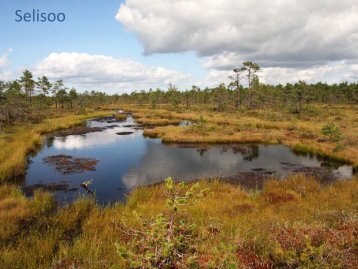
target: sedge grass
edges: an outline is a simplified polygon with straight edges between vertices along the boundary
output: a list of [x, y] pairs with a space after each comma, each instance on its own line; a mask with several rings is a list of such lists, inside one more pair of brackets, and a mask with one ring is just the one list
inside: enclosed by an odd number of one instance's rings
[[[268, 264], [274, 267], [284, 266], [304, 267], [308, 255], [318, 268], [321, 263], [330, 268], [357, 268], [358, 192], [358, 179], [355, 175], [352, 180], [338, 181], [330, 185], [321, 185], [313, 178], [297, 175], [285, 180], [271, 180], [265, 184], [263, 190], [246, 191], [237, 186], [220, 181], [199, 181], [200, 187], [210, 189], [208, 196], [183, 212], [183, 217], [196, 224], [198, 239], [195, 243], [199, 260], [199, 268], [214, 268], [229, 252], [237, 258], [238, 267], [246, 268], [253, 263]], [[18, 187], [2, 184], [0, 188], [0, 268], [128, 268], [128, 261], [118, 255], [115, 244], [121, 242], [131, 249], [135, 242], [122, 231], [123, 224], [131, 229], [140, 229], [137, 215], [149, 221], [158, 214], [165, 212], [166, 197], [163, 184], [139, 188], [131, 193], [124, 204], [118, 203], [101, 208], [92, 199], [82, 198], [62, 208], [57, 207], [50, 194], [37, 191], [32, 199], [25, 198]], [[207, 122], [203, 128], [164, 126], [144, 131], [148, 135], [161, 137], [164, 142], [192, 142], [221, 143], [242, 142], [283, 143], [297, 150], [315, 153], [350, 161], [353, 165], [358, 165], [357, 138], [358, 131], [356, 108], [348, 106], [317, 107], [318, 115], [304, 115], [299, 118], [283, 112], [272, 111], [216, 112], [195, 109], [174, 111], [163, 106], [155, 110], [128, 105], [127, 109], [133, 111], [135, 117], [153, 120], [179, 120], [200, 121], [203, 117]], [[42, 134], [81, 123], [84, 118], [95, 116], [95, 113], [84, 115], [69, 115], [47, 120], [40, 124], [7, 128], [0, 138], [0, 178], [5, 179], [21, 173], [26, 167], [26, 154], [42, 143]], [[343, 149], [337, 148], [337, 144], [323, 139], [320, 132], [322, 125], [333, 121], [341, 128], [344, 135], [341, 142]]]
[[[195, 244], [200, 262], [200, 268], [208, 268], [210, 262], [214, 263], [229, 253], [237, 257], [238, 266], [244, 268], [247, 260], [253, 257], [268, 262], [273, 266], [279, 266], [289, 258], [299, 261], [302, 249], [297, 245], [295, 249], [282, 250], [282, 241], [292, 245], [304, 242], [305, 238], [310, 238], [315, 246], [323, 246], [327, 255], [336, 253], [337, 259], [331, 259], [317, 254], [317, 259], [323, 259], [327, 266], [351, 268], [346, 262], [353, 261], [358, 258], [355, 251], [357, 243], [354, 233], [358, 228], [357, 212], [358, 208], [358, 177], [348, 181], [340, 181], [330, 185], [322, 185], [312, 178], [307, 178], [302, 175], [297, 175], [285, 180], [272, 180], [267, 182], [262, 191], [246, 191], [237, 186], [219, 181], [199, 181], [200, 188], [209, 188], [209, 192], [205, 199], [186, 209], [182, 216], [196, 224], [196, 231], [199, 237]], [[60, 266], [87, 268], [128, 268], [128, 262], [117, 254], [115, 243], [122, 242], [130, 249], [135, 242], [121, 230], [122, 225], [130, 229], [139, 229], [138, 216], [148, 221], [158, 214], [165, 212], [165, 195], [163, 183], [158, 185], [139, 188], [132, 193], [125, 204], [118, 203], [102, 208], [97, 206], [93, 200], [82, 198], [74, 203], [63, 208], [54, 208], [51, 197], [38, 192], [33, 199], [25, 199], [16, 187], [4, 186], [0, 187], [0, 212], [3, 222], [0, 226], [1, 243], [0, 250], [0, 268], [46, 268]], [[10, 223], [12, 227], [10, 231], [3, 228]], [[318, 241], [314, 241], [318, 234], [322, 234]]]
[[69, 114], [65, 114], [59, 117], [46, 119], [41, 123], [37, 124], [29, 124], [14, 126], [8, 126], [4, 128], [4, 132], [0, 134], [0, 182], [3, 181], [10, 180], [24, 173], [27, 165], [27, 154], [37, 149], [43, 143], [43, 134], [50, 133], [60, 129], [68, 128], [82, 123], [85, 119], [98, 116], [106, 115], [109, 113], [99, 111], [97, 112], [91, 112], [79, 115]]
[[[168, 143], [174, 142], [193, 143], [279, 143], [284, 144], [298, 151], [317, 154], [324, 157], [328, 157], [337, 160], [348, 162], [357, 168], [358, 164], [358, 115], [356, 106], [333, 106], [327, 107], [318, 105], [314, 107], [315, 115], [306, 114], [295, 116], [284, 111], [272, 111], [252, 110], [244, 112], [237, 111], [219, 112], [213, 112], [209, 110], [198, 111], [194, 109], [190, 110], [174, 111], [164, 107], [157, 109], [144, 108], [133, 106], [129, 106], [128, 108], [138, 120], [144, 119], [153, 122], [163, 123], [171, 121], [188, 120], [188, 121], [197, 122], [203, 119], [207, 122], [207, 131], [203, 132], [193, 132], [191, 126], [160, 126], [153, 129], [145, 129], [144, 134], [150, 137], [157, 137]], [[331, 141], [325, 138], [321, 131], [323, 126], [332, 122], [341, 129], [343, 135], [340, 141]]]

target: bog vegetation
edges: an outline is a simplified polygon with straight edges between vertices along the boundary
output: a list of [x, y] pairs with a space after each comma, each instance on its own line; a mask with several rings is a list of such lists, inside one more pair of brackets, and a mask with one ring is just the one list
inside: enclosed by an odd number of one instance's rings
[[25, 198], [16, 186], [2, 185], [0, 193], [0, 268], [7, 268], [356, 268], [358, 264], [357, 239], [358, 179], [322, 186], [312, 178], [297, 176], [283, 181], [268, 181], [262, 191], [244, 191], [239, 187], [219, 181], [201, 181], [196, 185], [184, 185], [167, 180], [165, 185], [140, 188], [132, 193], [125, 204], [118, 203], [104, 208], [99, 207], [92, 198], [84, 198], [64, 207], [57, 207], [50, 195], [42, 192], [36, 192], [32, 199]]
[[[166, 179], [164, 184], [139, 188], [130, 194], [126, 202], [100, 207], [92, 197], [84, 197], [63, 207], [56, 204], [51, 194], [37, 190], [32, 198], [26, 198], [19, 187], [12, 183], [26, 170], [27, 155], [41, 145], [44, 134], [79, 124], [86, 118], [109, 114], [118, 109], [129, 111], [144, 127], [144, 135], [162, 138], [162, 142], [227, 143], [240, 142], [283, 143], [297, 151], [313, 153], [349, 163], [358, 168], [358, 83], [344, 83], [329, 85], [324, 83], [308, 84], [303, 81], [291, 84], [273, 86], [260, 83], [258, 75], [259, 65], [246, 61], [242, 66], [233, 70], [230, 83], [212, 88], [193, 87], [181, 92], [172, 84], [166, 90], [156, 89], [119, 95], [108, 95], [102, 92], [84, 92], [66, 88], [62, 80], [50, 82], [44, 75], [36, 80], [28, 69], [18, 80], [0, 83], [0, 268], [358, 268], [358, 179], [356, 175], [350, 180], [323, 185], [315, 178], [303, 175], [296, 175], [282, 181], [273, 179], [266, 182], [262, 190], [245, 190], [237, 186], [217, 180], [185, 184]], [[117, 119], [123, 119], [125, 115], [117, 114]], [[183, 121], [188, 123], [184, 126], [178, 125]]]

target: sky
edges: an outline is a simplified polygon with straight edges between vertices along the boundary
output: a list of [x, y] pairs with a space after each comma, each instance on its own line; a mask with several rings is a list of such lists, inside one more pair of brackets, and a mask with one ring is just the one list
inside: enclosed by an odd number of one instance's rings
[[[99, 90], [111, 93], [119, 93], [159, 87], [165, 89], [170, 82], [182, 89], [189, 88], [193, 85], [213, 87], [229, 81], [230, 70], [246, 61], [254, 61], [262, 67], [259, 76], [261, 82], [272, 84], [293, 83], [299, 81], [337, 83], [344, 81], [358, 82], [358, 0], [165, 0], [87, 0], [0, 0], [0, 80], [9, 80], [18, 78], [24, 69], [30, 69], [35, 77], [46, 75], [51, 80], [63, 79], [66, 84], [81, 90]], [[45, 13], [65, 13], [65, 22], [16, 22], [15, 10], [21, 10], [21, 14], [38, 10]]]

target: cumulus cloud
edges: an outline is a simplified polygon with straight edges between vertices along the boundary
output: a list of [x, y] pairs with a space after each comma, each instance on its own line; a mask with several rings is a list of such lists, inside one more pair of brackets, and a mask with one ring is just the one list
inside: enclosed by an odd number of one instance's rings
[[233, 74], [229, 71], [225, 70], [211, 70], [202, 80], [198, 81], [197, 86], [204, 88], [207, 87], [216, 87], [220, 85], [222, 83], [226, 84], [230, 82], [229, 76]]
[[11, 48], [1, 55], [0, 56], [0, 80], [4, 80], [5, 81], [10, 80], [13, 76], [14, 72], [9, 70], [10, 63], [9, 56], [12, 52], [13, 51]]
[[7, 66], [8, 66], [9, 62], [8, 55], [9, 57], [9, 55], [12, 51], [11, 47], [10, 49], [6, 50], [8, 51], [6, 52], [1, 55], [0, 56], [0, 70], [1, 70]]
[[333, 61], [338, 61], [358, 58], [358, 2], [354, 0], [273, 0], [269, 1], [257, 0], [223, 0], [219, 1], [209, 0], [197, 0], [193, 1], [183, 0], [126, 0], [119, 8], [116, 17], [128, 30], [135, 32], [139, 39], [144, 44], [145, 54], [173, 52], [195, 51], [199, 56], [207, 57], [206, 68], [226, 69], [246, 60], [256, 61], [263, 67], [309, 68], [318, 65], [322, 66]]
[[340, 61], [336, 62], [332, 62], [325, 65], [311, 67], [311, 68], [300, 69], [294, 68], [284, 68], [276, 67], [264, 68], [260, 73], [260, 78], [262, 82], [270, 84], [275, 84], [287, 82], [296, 82], [299, 80], [303, 80], [310, 83], [325, 82], [329, 84], [338, 83], [345, 81], [352, 82], [358, 81], [358, 62], [346, 61]]
[[[275, 67], [270, 67], [264, 68], [257, 73], [262, 83], [276, 85], [278, 84], [293, 83], [303, 80], [309, 83], [325, 82], [329, 84], [338, 83], [345, 81], [352, 82], [358, 81], [358, 61], [339, 61], [333, 62], [324, 65], [307, 68], [297, 68]], [[234, 74], [228, 70], [211, 70], [207, 76], [203, 79], [199, 85], [204, 87], [207, 86], [215, 87], [222, 83], [229, 83], [230, 81], [229, 76]], [[241, 82], [243, 85], [247, 86], [246, 76]]]
[[60, 53], [52, 53], [31, 68], [36, 76], [45, 75], [53, 80], [58, 79], [62, 79], [66, 82], [83, 87], [101, 89], [101, 88], [114, 89], [127, 89], [129, 90], [161, 86], [171, 83], [179, 83], [189, 77], [189, 75], [173, 70], [160, 67], [147, 66], [131, 60], [123, 59], [117, 59], [112, 57], [101, 55], [93, 55], [84, 53], [72, 52], [62, 52]]

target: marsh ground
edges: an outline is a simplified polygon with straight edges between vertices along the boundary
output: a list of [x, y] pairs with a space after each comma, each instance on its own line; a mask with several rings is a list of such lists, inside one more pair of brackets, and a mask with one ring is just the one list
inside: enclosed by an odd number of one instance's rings
[[[321, 105], [311, 106], [303, 114], [294, 114], [284, 110], [251, 110], [219, 112], [200, 107], [194, 107], [190, 109], [182, 107], [176, 109], [166, 106], [153, 110], [148, 107], [130, 106], [126, 105], [126, 109], [132, 111], [135, 118], [143, 124], [160, 124], [169, 125], [145, 130], [144, 135], [159, 137], [165, 142], [178, 142], [231, 143], [236, 142], [243, 143], [247, 142], [266, 143], [279, 143], [287, 145], [298, 151], [309, 152], [347, 161], [358, 167], [358, 106]], [[337, 139], [322, 134], [322, 128], [328, 125], [335, 125], [340, 133]], [[174, 126], [183, 120], [196, 123], [188, 126]]]
[[[207, 190], [205, 196], [176, 213], [173, 220], [185, 232], [178, 235], [191, 239], [179, 247], [185, 258], [175, 264], [180, 268], [217, 268], [356, 268], [358, 264], [358, 177], [345, 181], [338, 181], [330, 185], [323, 186], [313, 178], [297, 175], [285, 180], [272, 180], [267, 182], [262, 190], [245, 191], [239, 187], [220, 181], [200, 181], [198, 188]], [[148, 266], [150, 261], [172, 255], [177, 245], [166, 244], [168, 228], [162, 220], [173, 215], [167, 205], [168, 200], [167, 191], [163, 184], [138, 189], [129, 196], [126, 203], [118, 203], [104, 207], [99, 207], [93, 199], [82, 198], [64, 207], [58, 207], [49, 193], [36, 191], [33, 198], [26, 198], [17, 186], [2, 183], [0, 190], [0, 268], [122, 268]], [[195, 108], [181, 108], [173, 109], [166, 107], [155, 109], [128, 105], [120, 107], [132, 111], [134, 116], [143, 124], [176, 124], [183, 119], [196, 123], [188, 126], [169, 125], [145, 130], [146, 135], [161, 137], [164, 142], [204, 142], [211, 143], [244, 142], [284, 143], [298, 150], [317, 153], [350, 162], [357, 167], [358, 143], [357, 106], [315, 106], [302, 115], [294, 115], [285, 112], [256, 110], [233, 112], [217, 112]], [[78, 115], [66, 114], [39, 124], [7, 127], [0, 138], [0, 172], [1, 178], [8, 181], [15, 176], [23, 172], [26, 166], [26, 155], [40, 144], [44, 133], [71, 126], [97, 114], [109, 114], [105, 111]], [[334, 140], [322, 134], [322, 127], [331, 123], [338, 127], [343, 135]], [[151, 252], [153, 247], [162, 250], [161, 255]], [[145, 235], [146, 242], [142, 242], [136, 234]], [[188, 190], [183, 187], [185, 196]]]

